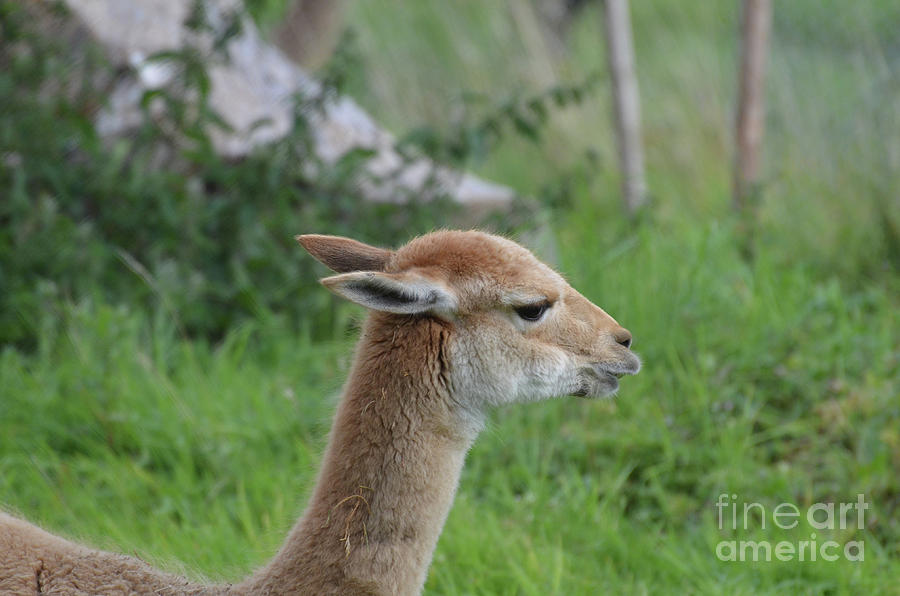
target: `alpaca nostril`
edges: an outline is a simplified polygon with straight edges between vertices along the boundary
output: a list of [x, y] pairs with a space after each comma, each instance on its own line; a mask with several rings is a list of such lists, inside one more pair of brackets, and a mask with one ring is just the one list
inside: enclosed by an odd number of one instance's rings
[[614, 334], [615, 341], [626, 348], [630, 348], [632, 344], [632, 335], [628, 330], [623, 328], [619, 328]]

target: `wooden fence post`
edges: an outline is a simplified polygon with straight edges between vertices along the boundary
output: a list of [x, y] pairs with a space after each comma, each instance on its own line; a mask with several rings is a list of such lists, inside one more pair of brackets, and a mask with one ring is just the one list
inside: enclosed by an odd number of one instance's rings
[[735, 164], [733, 186], [733, 206], [739, 212], [746, 211], [750, 198], [756, 193], [760, 178], [760, 156], [765, 124], [764, 97], [764, 81], [769, 31], [771, 26], [771, 0], [742, 0], [739, 88], [735, 135]]
[[628, 0], [605, 0], [604, 5], [608, 64], [611, 78], [617, 141], [622, 177], [623, 196], [627, 212], [631, 217], [645, 203], [647, 190], [645, 179], [640, 124], [640, 110], [638, 86], [634, 65], [634, 53], [628, 5]]

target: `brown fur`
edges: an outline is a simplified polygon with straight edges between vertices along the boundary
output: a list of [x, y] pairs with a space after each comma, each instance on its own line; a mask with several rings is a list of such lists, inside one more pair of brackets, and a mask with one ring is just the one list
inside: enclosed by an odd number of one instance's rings
[[[476, 232], [437, 232], [417, 239], [395, 252], [370, 247], [348, 239], [323, 236], [298, 237], [308, 252], [341, 274], [322, 281], [336, 292], [395, 312], [372, 311], [363, 329], [353, 368], [340, 402], [316, 487], [308, 507], [271, 563], [235, 586], [204, 586], [155, 570], [138, 559], [94, 550], [63, 540], [23, 521], [0, 513], [0, 594], [416, 594], [421, 591], [438, 537], [451, 506], [466, 453], [482, 425], [484, 411], [490, 404], [544, 398], [561, 393], [601, 395], [615, 390], [617, 374], [638, 372], [639, 362], [627, 348], [631, 335], [525, 250], [508, 240]], [[554, 304], [541, 323], [527, 323], [515, 318], [519, 300], [529, 304], [539, 298]]]

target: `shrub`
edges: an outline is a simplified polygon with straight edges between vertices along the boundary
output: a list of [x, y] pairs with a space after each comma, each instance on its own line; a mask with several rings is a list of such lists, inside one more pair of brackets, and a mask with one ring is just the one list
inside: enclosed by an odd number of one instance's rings
[[[153, 91], [144, 100], [164, 100], [165, 117], [148, 119], [134, 136], [110, 142], [97, 137], [90, 117], [104, 101], [103, 81], [111, 80], [111, 68], [94, 52], [90, 61], [73, 71], [65, 44], [41, 32], [33, 17], [36, 10], [11, 1], [0, 0], [0, 29], [5, 42], [0, 48], [0, 185], [6, 196], [0, 205], [0, 340], [30, 346], [45, 314], [61, 299], [97, 298], [105, 302], [122, 301], [161, 306], [173, 314], [185, 333], [216, 337], [242, 317], [279, 316], [294, 325], [310, 314], [335, 322], [330, 300], [309, 282], [320, 271], [294, 247], [293, 235], [304, 232], [345, 233], [367, 241], [391, 244], [395, 239], [439, 225], [455, 209], [439, 196], [427, 203], [413, 200], [401, 207], [360, 201], [354, 186], [365, 152], [351, 152], [335, 164], [311, 163], [305, 114], [315, 106], [299, 104], [294, 129], [287, 137], [236, 162], [214, 153], [207, 133], [219, 120], [201, 101], [200, 109], [189, 109], [183, 94], [206, 90], [204, 58], [190, 48], [161, 56], [181, 67], [180, 90]], [[55, 16], [41, 11], [39, 21]], [[160, 161], [162, 149], [170, 156]]]

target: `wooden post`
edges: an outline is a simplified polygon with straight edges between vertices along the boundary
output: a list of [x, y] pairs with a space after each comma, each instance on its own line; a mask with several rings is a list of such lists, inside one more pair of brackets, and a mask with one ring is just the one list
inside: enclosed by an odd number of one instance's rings
[[642, 145], [640, 129], [640, 111], [638, 87], [634, 64], [635, 63], [628, 4], [628, 0], [605, 0], [604, 5], [608, 64], [611, 78], [618, 149], [622, 178], [623, 197], [628, 214], [633, 215], [645, 203], [647, 189], [645, 180]]
[[738, 106], [736, 120], [736, 143], [733, 197], [734, 208], [739, 212], [746, 211], [749, 199], [756, 193], [760, 180], [760, 156], [765, 124], [764, 97], [764, 81], [768, 39], [771, 23], [771, 0], [742, 0], [740, 62]]

